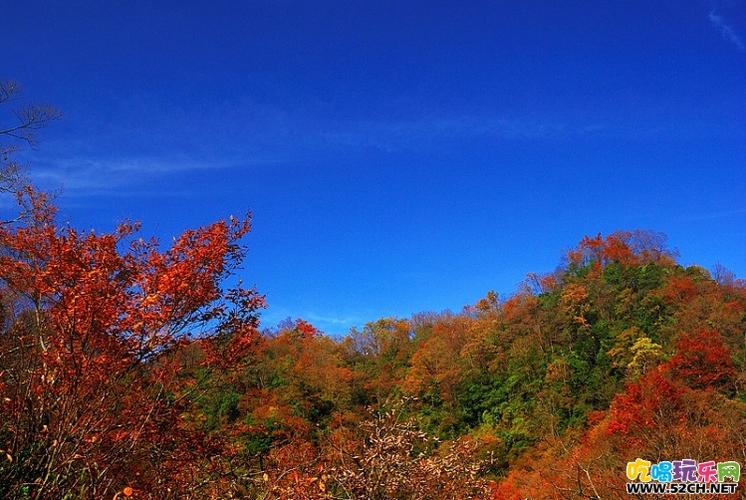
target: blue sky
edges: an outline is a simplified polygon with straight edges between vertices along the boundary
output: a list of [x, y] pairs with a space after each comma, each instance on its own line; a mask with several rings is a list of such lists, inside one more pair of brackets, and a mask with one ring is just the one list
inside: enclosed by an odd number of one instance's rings
[[5, 6], [0, 24], [4, 35], [2, 77], [21, 81], [28, 97], [57, 104], [66, 116], [42, 134], [39, 148], [25, 154], [31, 176], [41, 185], [58, 190], [63, 218], [78, 226], [111, 229], [121, 218], [141, 219], [145, 232], [167, 240], [187, 228], [252, 209], [255, 223], [247, 242], [251, 250], [241, 277], [268, 295], [267, 326], [289, 316], [304, 317], [331, 334], [379, 317], [428, 310], [459, 309], [493, 289], [509, 295], [529, 271], [552, 271], [565, 251], [584, 235], [638, 227], [665, 232], [685, 263], [722, 264], [744, 278], [746, 271], [746, 1], [626, 1], [416, 2], [287, 2], [13, 2]]

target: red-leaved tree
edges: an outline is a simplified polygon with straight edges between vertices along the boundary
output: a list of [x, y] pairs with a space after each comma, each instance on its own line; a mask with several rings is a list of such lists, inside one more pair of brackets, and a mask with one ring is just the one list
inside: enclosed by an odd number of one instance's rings
[[4, 497], [62, 498], [65, 494], [97, 498], [118, 492], [156, 494], [188, 490], [214, 445], [180, 418], [189, 390], [178, 386], [173, 352], [195, 336], [205, 348], [201, 363], [240, 357], [256, 336], [257, 312], [264, 300], [252, 289], [223, 290], [222, 285], [244, 256], [239, 241], [250, 229], [249, 219], [229, 219], [182, 234], [169, 249], [161, 250], [156, 242], [135, 238], [136, 224], [123, 224], [111, 233], [82, 232], [55, 222], [55, 210], [44, 195], [27, 188], [17, 195], [26, 216], [0, 226], [0, 295], [2, 299], [0, 341], [0, 495]]

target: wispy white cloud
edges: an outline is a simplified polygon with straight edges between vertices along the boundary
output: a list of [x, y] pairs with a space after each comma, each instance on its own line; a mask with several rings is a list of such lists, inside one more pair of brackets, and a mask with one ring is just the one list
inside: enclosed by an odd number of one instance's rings
[[248, 160], [241, 161], [213, 160], [208, 159], [143, 157], [123, 158], [70, 157], [57, 159], [45, 158], [37, 158], [32, 161], [27, 173], [34, 182], [48, 189], [60, 189], [65, 196], [85, 196], [101, 194], [113, 195], [120, 194], [127, 195], [152, 185], [151, 181], [155, 178], [189, 172], [226, 169], [238, 165], [254, 165], [260, 162]]
[[[144, 194], [163, 184], [163, 179], [191, 172], [302, 163], [303, 159], [317, 154], [339, 156], [362, 153], [371, 148], [390, 152], [437, 150], [452, 141], [475, 140], [485, 141], [558, 140], [576, 140], [595, 137], [634, 136], [659, 136], [667, 134], [666, 130], [632, 127], [603, 120], [567, 121], [521, 117], [463, 115], [459, 116], [414, 116], [408, 119], [371, 121], [353, 120], [290, 134], [280, 131], [272, 135], [269, 124], [264, 134], [273, 138], [254, 143], [249, 137], [235, 136], [233, 143], [239, 145], [229, 149], [221, 143], [215, 148], [174, 155], [171, 151], [129, 157], [120, 150], [110, 155], [106, 149], [60, 148], [61, 154], [35, 156], [30, 158], [28, 172], [32, 180], [46, 189], [59, 189], [66, 198], [96, 195], [121, 196]], [[156, 191], [158, 195], [179, 193]]]
[[363, 317], [346, 315], [336, 315], [332, 313], [321, 314], [308, 311], [302, 314], [299, 314], [291, 308], [273, 305], [270, 305], [268, 309], [262, 313], [262, 326], [271, 328], [287, 320], [292, 320], [295, 318], [301, 318], [312, 323], [315, 327], [319, 328], [322, 332], [332, 335], [338, 335], [346, 333], [354, 326], [360, 326], [367, 322]]
[[[197, 135], [193, 118], [183, 117], [179, 121], [181, 127], [154, 127], [162, 133], [148, 134], [136, 128], [113, 126], [114, 131], [99, 141], [82, 140], [92, 134], [90, 130], [80, 132], [70, 141], [60, 140], [47, 146], [42, 154], [30, 155], [28, 173], [35, 182], [48, 189], [60, 189], [65, 197], [97, 195], [124, 195], [136, 193], [160, 183], [163, 178], [184, 173], [240, 167], [295, 163], [317, 154], [338, 156], [359, 153], [370, 147], [384, 151], [425, 150], [437, 148], [445, 141], [474, 138], [504, 140], [573, 138], [606, 133], [605, 126], [593, 122], [581, 124], [521, 117], [483, 116], [417, 116], [396, 120], [344, 120], [331, 122], [322, 115], [312, 119], [304, 114], [259, 113], [257, 118], [244, 106], [237, 106], [249, 116], [241, 126], [233, 127], [220, 137], [206, 141], [187, 141]], [[206, 117], [206, 129], [219, 129], [217, 118]], [[130, 155], [128, 150], [139, 150], [138, 156]], [[174, 114], [173, 110], [165, 110], [166, 117]], [[181, 143], [189, 143], [193, 147], [181, 147]]]
[[547, 139], [572, 138], [604, 132], [605, 127], [599, 123], [579, 125], [557, 121], [493, 116], [461, 116], [459, 117], [427, 117], [408, 120], [353, 123], [342, 129], [327, 130], [322, 132], [321, 139], [332, 145], [346, 147], [375, 147], [385, 150], [413, 149], [428, 148], [445, 140], [476, 138], [509, 140], [532, 139], [538, 140]]
[[708, 18], [711, 23], [721, 34], [723, 38], [731, 42], [741, 51], [746, 51], [746, 45], [743, 40], [731, 25], [714, 9], [709, 12]]
[[323, 315], [312, 313], [308, 313], [304, 318], [313, 323], [318, 323], [322, 328], [326, 326], [350, 328], [361, 321], [360, 317], [350, 316], [343, 316]]

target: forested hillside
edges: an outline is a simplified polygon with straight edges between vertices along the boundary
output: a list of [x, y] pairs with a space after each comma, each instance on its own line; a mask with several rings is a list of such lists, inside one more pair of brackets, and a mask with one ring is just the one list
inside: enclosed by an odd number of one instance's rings
[[0, 83], [0, 500], [603, 500], [746, 499], [746, 0], [460, 1], [247, 0], [65, 1], [2, 1], [0, 27], [3, 38]]
[[[4, 214], [0, 222], [0, 499], [171, 498], [523, 499], [624, 498], [626, 481], [668, 472], [650, 467], [650, 461], [699, 460], [701, 477], [745, 477], [733, 462], [746, 463], [746, 283], [725, 270], [681, 265], [661, 234], [637, 230], [585, 237], [563, 256], [554, 272], [529, 275], [514, 294], [502, 298], [493, 292], [459, 312], [423, 313], [407, 318], [381, 318], [339, 338], [328, 336], [303, 319], [290, 319], [273, 328], [260, 324], [266, 298], [258, 290], [240, 285], [252, 272], [245, 250], [252, 217], [231, 217], [184, 233], [166, 246], [141, 234], [139, 224], [125, 221], [112, 232], [83, 231], [60, 221], [53, 198], [26, 181], [14, 155], [20, 146], [34, 143], [34, 132], [60, 115], [53, 107], [30, 105], [15, 111], [16, 124], [2, 130], [0, 185]], [[10, 101], [18, 87], [0, 84], [0, 103]]]
[[19, 216], [0, 225], [0, 319], [0, 498], [485, 498], [623, 498], [625, 463], [639, 457], [659, 459], [682, 457], [746, 462], [746, 372], [746, 285], [721, 268], [715, 271], [679, 265], [659, 234], [636, 231], [584, 238], [553, 273], [530, 274], [518, 291], [504, 299], [493, 293], [458, 313], [422, 313], [409, 318], [382, 318], [335, 340], [301, 319], [265, 330], [258, 323], [264, 299], [256, 290], [223, 286], [244, 257], [241, 239], [249, 230], [249, 220], [231, 219], [182, 234], [168, 249], [138, 236], [136, 224], [125, 224], [112, 234], [78, 231], [56, 221], [54, 208], [45, 196], [27, 187], [17, 189]]

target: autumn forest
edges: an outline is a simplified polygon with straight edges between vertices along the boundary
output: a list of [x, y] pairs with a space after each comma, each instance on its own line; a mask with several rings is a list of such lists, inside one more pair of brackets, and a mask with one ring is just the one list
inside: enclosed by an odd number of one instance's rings
[[[148, 228], [125, 220], [114, 233], [87, 231], [59, 221], [54, 196], [32, 186], [17, 159], [42, 128], [60, 117], [55, 107], [29, 105], [15, 110], [3, 127], [2, 217], [0, 235], [0, 497], [17, 499], [138, 498], [224, 498], [517, 499], [624, 498], [625, 466], [637, 458], [689, 457], [746, 463], [746, 284], [725, 269], [682, 265], [662, 234], [637, 230], [588, 235], [563, 256], [557, 270], [531, 273], [513, 294], [503, 297], [493, 292], [459, 312], [380, 318], [341, 336], [329, 336], [301, 317], [273, 327], [260, 322], [266, 300], [261, 290], [244, 287], [234, 278], [243, 261], [252, 217], [228, 218], [187, 231], [167, 244], [148, 237]], [[9, 107], [19, 87], [7, 81], [0, 88], [2, 107]]]

